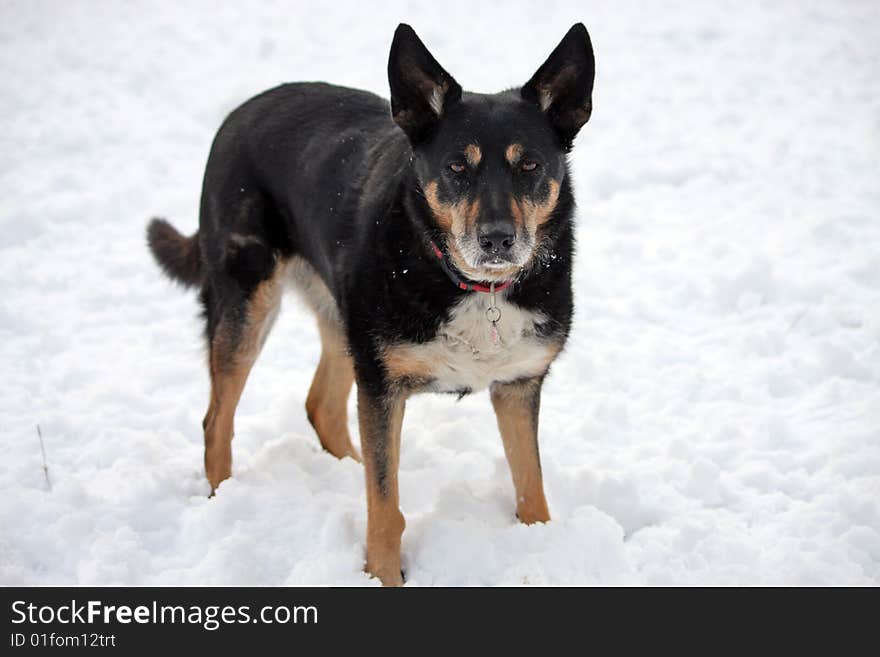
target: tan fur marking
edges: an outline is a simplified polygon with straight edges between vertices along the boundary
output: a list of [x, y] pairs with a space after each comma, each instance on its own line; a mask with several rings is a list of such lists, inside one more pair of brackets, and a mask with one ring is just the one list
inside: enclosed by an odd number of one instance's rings
[[405, 527], [405, 520], [399, 508], [398, 475], [400, 440], [405, 404], [404, 397], [400, 396], [387, 400], [389, 407], [382, 409], [378, 407], [378, 402], [359, 388], [358, 393], [358, 414], [365, 468], [368, 513], [367, 526], [367, 557], [365, 570], [373, 576], [379, 578], [384, 586], [402, 586], [400, 550], [401, 537]]
[[454, 203], [445, 203], [439, 200], [436, 181], [432, 181], [424, 189], [426, 200], [439, 226], [456, 237], [473, 228], [479, 216], [480, 208], [479, 198], [469, 203], [465, 200]]
[[491, 397], [515, 489], [517, 504], [517, 517], [525, 524], [550, 521], [550, 516], [544, 493], [537, 438], [538, 412], [540, 393], [540, 383], [536, 381], [522, 383], [496, 384], [491, 387]]
[[548, 221], [557, 204], [561, 187], [557, 180], [549, 180], [549, 193], [546, 200], [540, 203], [536, 203], [529, 200], [518, 201], [514, 196], [510, 198], [510, 208], [511, 214], [518, 229], [523, 226], [531, 236], [544, 224]]
[[465, 155], [468, 162], [472, 167], [478, 166], [482, 158], [482, 152], [479, 146], [475, 144], [469, 144], [464, 150]]
[[217, 327], [210, 348], [211, 398], [208, 411], [203, 422], [205, 443], [205, 470], [213, 493], [222, 481], [231, 475], [232, 456], [231, 443], [234, 432], [234, 415], [249, 373], [264, 343], [279, 308], [282, 287], [277, 275], [259, 284], [248, 303], [246, 320], [240, 334], [234, 333], [229, 324], [223, 322]]
[[534, 217], [535, 222], [537, 226], [543, 225], [549, 218], [552, 213], [555, 209], [558, 201], [560, 190], [560, 183], [556, 180], [549, 180], [549, 193], [547, 198], [543, 203], [537, 204], [530, 204], [530, 210]]
[[438, 186], [436, 181], [431, 181], [424, 189], [427, 202], [439, 226], [447, 232], [451, 231], [455, 220], [456, 208], [453, 204], [447, 204], [440, 201], [437, 194], [437, 190]]
[[563, 345], [560, 343], [549, 343], [544, 368], [545, 373], [549, 368], [552, 363], [559, 355], [562, 349]]
[[416, 381], [428, 381], [441, 363], [438, 357], [421, 357], [417, 355], [407, 346], [390, 346], [385, 349], [383, 360], [389, 378], [393, 380], [410, 379]]
[[339, 326], [319, 317], [318, 322], [322, 345], [321, 357], [306, 402], [307, 415], [318, 436], [323, 448], [338, 458], [349, 456], [360, 462], [360, 455], [352, 445], [348, 427], [347, 402], [355, 378], [352, 358], [348, 353], [346, 340]]
[[509, 164], [514, 165], [519, 160], [522, 155], [524, 149], [522, 145], [518, 143], [511, 143], [505, 151], [505, 158]]

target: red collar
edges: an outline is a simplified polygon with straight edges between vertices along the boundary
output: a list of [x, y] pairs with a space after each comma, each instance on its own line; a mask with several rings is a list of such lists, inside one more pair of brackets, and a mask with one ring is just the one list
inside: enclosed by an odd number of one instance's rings
[[[433, 253], [439, 261], [442, 269], [454, 284], [460, 289], [466, 291], [473, 291], [486, 293], [490, 293], [492, 289], [490, 285], [464, 280], [456, 274], [455, 270], [444, 254], [432, 239], [430, 243]], [[506, 281], [499, 284], [495, 284], [494, 291], [498, 292], [510, 286], [514, 281]]]

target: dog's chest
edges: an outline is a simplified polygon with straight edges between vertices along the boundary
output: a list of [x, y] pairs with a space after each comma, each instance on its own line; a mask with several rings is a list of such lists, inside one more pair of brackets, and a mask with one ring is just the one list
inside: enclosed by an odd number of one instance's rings
[[491, 383], [511, 381], [522, 378], [543, 375], [560, 349], [560, 343], [541, 337], [538, 327], [548, 319], [541, 313], [522, 309], [498, 296], [497, 305], [501, 315], [494, 327], [487, 317], [490, 302], [488, 294], [472, 293], [464, 298], [452, 311], [448, 320], [441, 325], [433, 339], [422, 344], [408, 343], [395, 345], [386, 351], [386, 364], [392, 375], [405, 376], [424, 381], [428, 389], [441, 392], [474, 391], [488, 387]]

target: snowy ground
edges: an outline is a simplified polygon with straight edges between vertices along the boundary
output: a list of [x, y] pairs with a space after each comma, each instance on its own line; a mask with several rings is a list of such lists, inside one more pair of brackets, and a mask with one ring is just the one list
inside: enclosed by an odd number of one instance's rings
[[[408, 3], [398, 13], [370, 3], [140, 3], [0, 1], [0, 339], [0, 584], [370, 584], [363, 572], [365, 509], [361, 466], [321, 453], [302, 406], [318, 353], [317, 330], [291, 297], [244, 394], [237, 421], [234, 475], [211, 501], [202, 475], [200, 422], [206, 406], [207, 380], [195, 300], [162, 278], [143, 245], [146, 219], [160, 213], [188, 232], [196, 227], [200, 179], [209, 144], [223, 115], [248, 96], [284, 80], [323, 79], [386, 93], [385, 66], [392, 30], [402, 19], [413, 24], [436, 55], [466, 88], [490, 91], [525, 81], [574, 21], [583, 20], [593, 35], [598, 67], [593, 119], [580, 135], [573, 160], [578, 198], [577, 316], [570, 346], [554, 368], [544, 394], [541, 443], [552, 524], [527, 528], [514, 522], [512, 486], [487, 398], [420, 397], [409, 404], [402, 451], [401, 500], [408, 522], [402, 550], [410, 584], [879, 584], [880, 568], [880, 7], [876, 2], [585, 3]], [[45, 436], [53, 488], [47, 492], [35, 425]]]

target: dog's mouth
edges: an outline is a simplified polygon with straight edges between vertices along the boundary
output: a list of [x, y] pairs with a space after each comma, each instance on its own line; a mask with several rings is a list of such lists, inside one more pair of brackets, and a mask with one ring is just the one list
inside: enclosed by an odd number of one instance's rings
[[477, 268], [485, 268], [489, 270], [506, 269], [512, 266], [518, 267], [519, 265], [512, 257], [505, 255], [492, 255], [482, 258], [477, 264]]
[[497, 252], [487, 253], [482, 250], [475, 239], [463, 238], [451, 239], [450, 256], [454, 265], [465, 275], [472, 280], [478, 281], [499, 282], [510, 280], [517, 277], [523, 269], [527, 266], [533, 255], [531, 244], [532, 240], [523, 239], [516, 244], [508, 251], [503, 253]]

